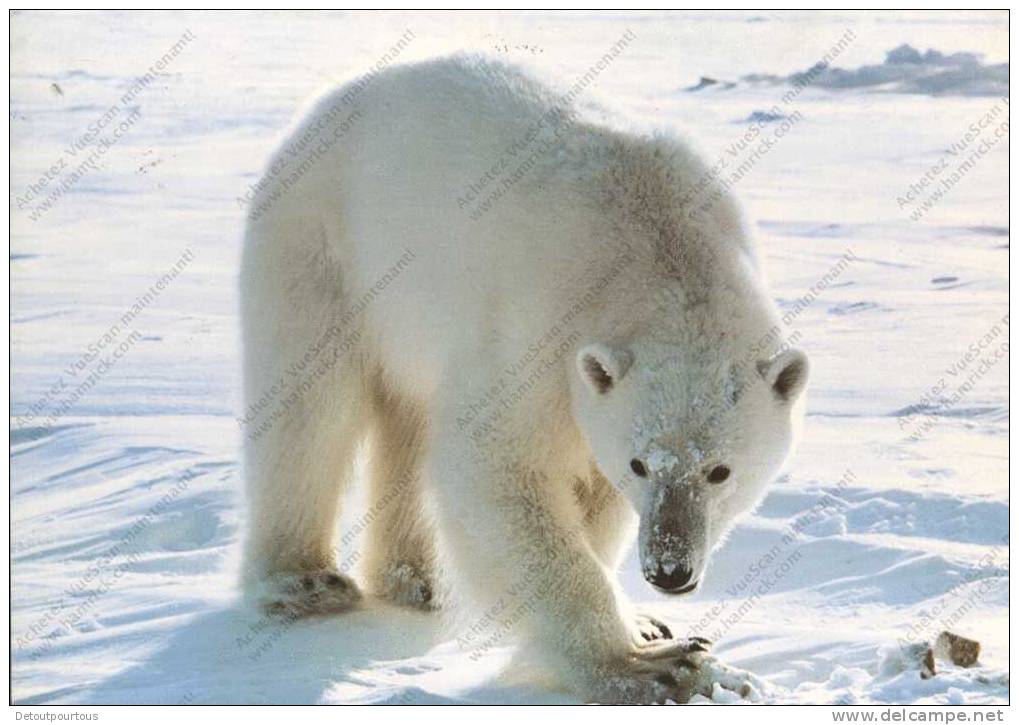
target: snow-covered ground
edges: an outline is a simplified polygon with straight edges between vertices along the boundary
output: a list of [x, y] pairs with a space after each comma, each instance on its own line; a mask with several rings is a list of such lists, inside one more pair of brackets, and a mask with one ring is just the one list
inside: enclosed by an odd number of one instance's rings
[[[11, 19], [12, 550], [13, 684], [16, 703], [571, 702], [569, 696], [519, 684], [500, 672], [512, 653], [503, 645], [474, 660], [428, 616], [386, 609], [281, 627], [234, 603], [240, 512], [236, 283], [244, 194], [288, 120], [318, 87], [365, 72], [410, 30], [400, 62], [471, 48], [528, 65], [569, 85], [630, 29], [635, 38], [588, 90], [639, 122], [693, 136], [708, 156], [744, 170], [735, 185], [759, 222], [759, 240], [792, 338], [812, 356], [812, 382], [805, 438], [785, 477], [715, 555], [703, 591], [681, 601], [659, 597], [644, 584], [632, 559], [620, 573], [628, 592], [680, 629], [712, 637], [719, 656], [772, 682], [771, 701], [806, 703], [992, 703], [1008, 699], [1008, 193], [1007, 66], [1009, 21], [1006, 12], [885, 15], [734, 13], [537, 14], [14, 13]], [[979, 666], [966, 670], [939, 663], [939, 675], [925, 681], [899, 653], [899, 642], [933, 639], [945, 627], [983, 643]], [[847, 73], [810, 72], [806, 89], [794, 84], [826, 54]], [[175, 47], [149, 83], [136, 81]], [[909, 191], [927, 175], [936, 180], [916, 194]], [[746, 150], [737, 147], [747, 132], [758, 134]], [[54, 186], [67, 188], [43, 207]]]

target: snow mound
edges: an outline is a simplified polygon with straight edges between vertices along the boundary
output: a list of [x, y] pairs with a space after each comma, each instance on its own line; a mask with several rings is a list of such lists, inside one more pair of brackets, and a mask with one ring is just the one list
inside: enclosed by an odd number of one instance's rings
[[818, 88], [840, 91], [864, 89], [886, 92], [938, 96], [1008, 96], [1009, 63], [983, 64], [980, 54], [965, 52], [946, 54], [931, 48], [922, 53], [910, 45], [903, 44], [887, 52], [884, 62], [851, 69], [835, 67], [821, 61], [810, 68], [784, 76], [765, 74], [745, 75], [742, 80], [752, 84], [791, 85], [798, 88], [810, 86]]

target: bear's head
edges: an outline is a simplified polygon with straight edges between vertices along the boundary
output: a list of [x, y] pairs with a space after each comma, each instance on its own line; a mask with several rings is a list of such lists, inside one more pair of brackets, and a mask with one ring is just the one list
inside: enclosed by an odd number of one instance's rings
[[791, 451], [802, 416], [802, 400], [808, 374], [808, 360], [800, 350], [788, 349], [761, 360], [756, 356], [727, 354], [707, 343], [681, 346], [634, 340], [625, 344], [589, 344], [578, 350], [573, 400], [575, 419], [591, 447], [594, 460], [603, 475], [618, 486], [640, 516], [639, 549], [644, 578], [660, 591], [677, 594], [693, 591], [703, 577], [709, 556], [739, 515], [755, 507]]

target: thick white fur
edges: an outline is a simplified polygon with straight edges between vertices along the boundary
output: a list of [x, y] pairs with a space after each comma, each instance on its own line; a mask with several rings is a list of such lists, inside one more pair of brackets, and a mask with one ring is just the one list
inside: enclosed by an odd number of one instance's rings
[[[800, 382], [789, 400], [778, 400], [767, 361], [777, 352], [776, 316], [757, 266], [748, 229], [728, 193], [697, 213], [688, 196], [708, 169], [676, 140], [632, 136], [573, 117], [559, 128], [559, 141], [541, 153], [485, 214], [457, 201], [519, 139], [524, 146], [481, 198], [539, 148], [527, 135], [562, 99], [511, 67], [458, 57], [392, 69], [322, 97], [292, 132], [270, 164], [301, 172], [285, 186], [271, 171], [251, 207], [241, 274], [246, 397], [253, 406], [281, 379], [285, 387], [248, 423], [245, 459], [250, 510], [245, 579], [277, 607], [297, 613], [341, 611], [359, 599], [351, 580], [338, 582], [335, 531], [340, 497], [352, 478], [351, 462], [362, 441], [369, 440], [372, 525], [365, 557], [367, 589], [385, 598], [427, 606], [435, 603], [440, 569], [451, 606], [470, 605], [457, 637], [467, 652], [512, 636], [564, 683], [587, 697], [618, 701], [681, 699], [704, 687], [707, 666], [685, 644], [671, 649], [634, 643], [635, 615], [615, 584], [614, 571], [640, 517], [655, 509], [654, 481], [634, 480], [629, 463], [635, 456], [680, 467], [682, 477], [698, 476], [702, 458], [725, 458], [733, 480], [700, 494], [706, 533], [690, 560], [704, 560], [737, 514], [755, 504], [791, 448]], [[600, 392], [582, 363], [588, 353], [612, 370], [611, 391]], [[312, 137], [318, 150], [291, 153], [290, 143]], [[289, 371], [311, 351], [313, 361], [296, 375]], [[274, 423], [255, 434], [274, 409]], [[382, 279], [386, 288], [364, 297]]]

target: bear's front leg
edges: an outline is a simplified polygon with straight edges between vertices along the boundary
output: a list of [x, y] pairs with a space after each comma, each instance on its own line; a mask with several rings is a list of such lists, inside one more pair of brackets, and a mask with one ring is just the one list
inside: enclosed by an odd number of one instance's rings
[[722, 667], [706, 654], [702, 643], [682, 640], [638, 644], [630, 610], [586, 538], [565, 477], [560, 485], [554, 477], [510, 463], [481, 462], [455, 451], [447, 458], [437, 460], [436, 471], [439, 524], [460, 585], [471, 587], [470, 596], [486, 614], [457, 639], [482, 649], [499, 644], [504, 633], [513, 631], [526, 653], [535, 656], [580, 696], [590, 701], [648, 703], [672, 701], [684, 702], [698, 692], [710, 696], [716, 684], [744, 695], [752, 692], [752, 682], [735, 671]]

